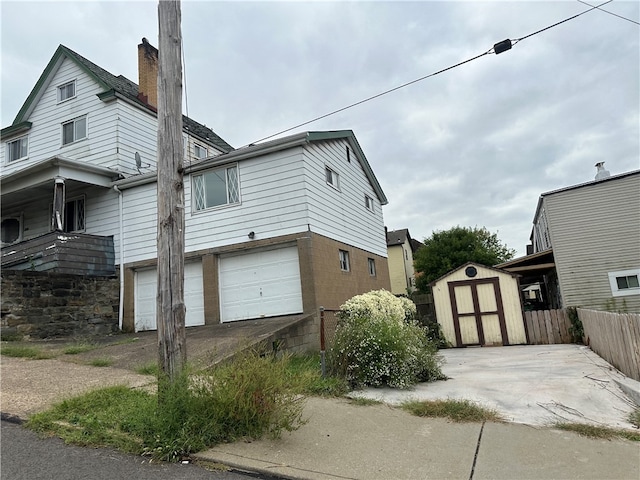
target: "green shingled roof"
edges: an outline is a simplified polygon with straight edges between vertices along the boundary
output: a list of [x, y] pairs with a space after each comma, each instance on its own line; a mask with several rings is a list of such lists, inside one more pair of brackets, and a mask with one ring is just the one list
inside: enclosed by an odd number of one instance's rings
[[[115, 76], [67, 47], [60, 45], [56, 51], [16, 117], [12, 125], [1, 130], [3, 135], [10, 133], [13, 127], [24, 122], [40, 97], [42, 89], [49, 80], [49, 76], [57, 67], [65, 56], [73, 61], [106, 90], [99, 97], [104, 99], [117, 94], [150, 113], [156, 115], [152, 109], [138, 98], [138, 85], [122, 75]], [[235, 149], [209, 128], [183, 115], [183, 128], [191, 134], [195, 135], [210, 143], [226, 153]]]

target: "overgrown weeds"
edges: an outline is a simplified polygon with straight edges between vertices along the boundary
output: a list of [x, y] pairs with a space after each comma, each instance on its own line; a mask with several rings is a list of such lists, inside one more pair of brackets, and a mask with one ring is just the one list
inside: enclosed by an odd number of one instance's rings
[[105, 357], [99, 357], [101, 358], [96, 358], [92, 359], [89, 363], [91, 366], [98, 367], [107, 367], [112, 365], [113, 364], [113, 360], [109, 358]]
[[75, 355], [87, 352], [97, 348], [97, 346], [93, 344], [89, 343], [76, 343], [78, 344], [69, 345], [63, 349], [63, 353], [67, 355]]
[[303, 424], [302, 413], [304, 399], [296, 388], [291, 388], [286, 358], [261, 357], [257, 352], [248, 352], [228, 363], [204, 372], [193, 373], [187, 368], [179, 378], [170, 384], [161, 374], [158, 387], [159, 395], [119, 387], [101, 389], [61, 403], [49, 410], [31, 417], [27, 425], [38, 431], [58, 435], [66, 441], [83, 445], [109, 446], [132, 453], [149, 455], [162, 460], [177, 461], [210, 446], [244, 437], [258, 438], [264, 435], [277, 437], [284, 431], [291, 431]]
[[483, 407], [468, 400], [450, 400], [420, 401], [410, 401], [402, 404], [402, 408], [416, 416], [425, 417], [432, 417], [447, 418], [455, 422], [476, 422], [491, 421], [498, 422], [503, 420], [499, 414], [494, 410]]
[[349, 386], [344, 378], [333, 376], [322, 377], [321, 362], [320, 354], [309, 354], [307, 355], [294, 355], [289, 358], [287, 365], [287, 373], [292, 386], [295, 386], [298, 392], [302, 394], [325, 397], [337, 397], [342, 396], [349, 391]]
[[640, 429], [640, 407], [636, 407], [634, 411], [629, 415], [629, 422], [635, 426], [636, 428]]
[[53, 358], [55, 355], [42, 349], [36, 347], [13, 344], [3, 344], [0, 348], [0, 354], [7, 356], [21, 358], [26, 358], [36, 360]]
[[585, 437], [597, 439], [605, 439], [609, 440], [619, 438], [640, 442], [640, 432], [636, 432], [629, 430], [611, 428], [580, 423], [558, 423], [553, 426], [561, 430], [573, 432]]

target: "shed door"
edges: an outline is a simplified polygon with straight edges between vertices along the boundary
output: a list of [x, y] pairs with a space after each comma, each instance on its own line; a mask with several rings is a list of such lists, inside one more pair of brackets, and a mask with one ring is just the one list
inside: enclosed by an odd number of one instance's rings
[[300, 313], [303, 311], [299, 262], [297, 246], [224, 257], [220, 257], [219, 272], [221, 321], [225, 322]]
[[509, 345], [499, 281], [498, 277], [492, 278], [449, 282], [448, 284], [453, 315], [454, 328], [456, 336], [456, 342], [458, 347], [477, 345]]
[[[135, 331], [155, 330], [157, 327], [156, 318], [157, 274], [156, 268], [137, 270], [135, 274]], [[184, 298], [186, 310], [185, 327], [205, 325], [204, 312], [203, 280], [202, 267], [202, 262], [195, 262], [185, 263], [184, 270]]]

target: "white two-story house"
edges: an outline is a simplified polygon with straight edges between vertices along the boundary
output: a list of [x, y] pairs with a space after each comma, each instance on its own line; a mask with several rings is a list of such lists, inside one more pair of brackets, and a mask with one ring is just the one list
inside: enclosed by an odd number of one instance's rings
[[[309, 316], [309, 344], [317, 340], [319, 307], [335, 308], [351, 296], [373, 289], [390, 288], [382, 206], [388, 202], [352, 131], [305, 132], [236, 150], [206, 126], [183, 116], [185, 211], [185, 295], [187, 326], [287, 315]], [[56, 51], [13, 123], [1, 131], [2, 269], [26, 269], [94, 275], [119, 275], [121, 284], [120, 328], [126, 331], [155, 329], [157, 197], [156, 179], [157, 111], [157, 50], [144, 39], [138, 47], [139, 84], [110, 73], [62, 45]]]

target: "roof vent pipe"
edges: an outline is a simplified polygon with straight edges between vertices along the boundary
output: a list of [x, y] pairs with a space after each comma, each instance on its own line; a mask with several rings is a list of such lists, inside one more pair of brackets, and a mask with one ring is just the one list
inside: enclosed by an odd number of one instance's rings
[[597, 172], [595, 178], [596, 182], [597, 181], [610, 177], [610, 172], [604, 168], [604, 163], [606, 162], [599, 162], [595, 164], [595, 166], [597, 168]]

